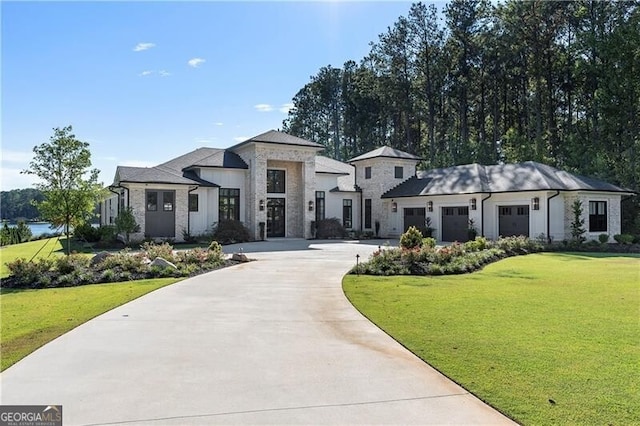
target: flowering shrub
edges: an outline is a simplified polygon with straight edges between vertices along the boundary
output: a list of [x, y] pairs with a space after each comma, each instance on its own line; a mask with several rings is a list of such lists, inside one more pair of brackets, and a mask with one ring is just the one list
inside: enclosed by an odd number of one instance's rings
[[146, 242], [141, 245], [141, 248], [145, 254], [148, 259], [152, 261], [159, 257], [164, 259], [170, 262], [174, 262], [173, 246], [165, 242], [161, 244], [157, 244], [153, 242]]
[[446, 247], [434, 248], [435, 244], [428, 239], [423, 239], [422, 247], [416, 246], [411, 248], [403, 247], [375, 251], [369, 260], [361, 264], [350, 272], [374, 275], [436, 275], [469, 273], [480, 269], [485, 265], [508, 256], [534, 252], [542, 250], [543, 246], [539, 243], [524, 237], [513, 237], [501, 238], [496, 242], [492, 242], [483, 237], [477, 237], [476, 239], [463, 244], [455, 243]]

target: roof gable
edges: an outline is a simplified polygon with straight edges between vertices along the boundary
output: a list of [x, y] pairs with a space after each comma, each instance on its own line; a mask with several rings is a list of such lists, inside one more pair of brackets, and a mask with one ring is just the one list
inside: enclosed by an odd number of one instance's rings
[[281, 145], [297, 146], [311, 148], [315, 148], [319, 150], [325, 149], [323, 145], [297, 137], [286, 133], [274, 130], [271, 130], [246, 140], [228, 149], [233, 150], [250, 143], [263, 143]]
[[356, 157], [349, 160], [349, 163], [375, 158], [381, 157], [388, 158], [403, 159], [420, 161], [421, 158], [412, 154], [387, 146], [384, 146], [379, 148]]

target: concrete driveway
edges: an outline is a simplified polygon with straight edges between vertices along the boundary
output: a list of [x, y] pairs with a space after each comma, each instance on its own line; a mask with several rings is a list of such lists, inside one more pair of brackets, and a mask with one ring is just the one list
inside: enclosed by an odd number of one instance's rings
[[257, 261], [205, 274], [159, 290], [113, 310], [69, 332], [19, 362], [1, 374], [1, 404], [63, 404], [64, 425], [141, 424], [155, 425], [264, 424], [505, 424], [513, 423], [418, 359], [357, 312], [341, 292], [341, 277], [355, 262], [356, 253], [366, 259], [380, 242], [365, 244], [293, 240], [245, 244], [242, 249]]

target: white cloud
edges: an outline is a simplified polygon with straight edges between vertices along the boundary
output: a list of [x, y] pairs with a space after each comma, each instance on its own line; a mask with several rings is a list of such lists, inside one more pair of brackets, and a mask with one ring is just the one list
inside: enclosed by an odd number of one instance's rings
[[215, 122], [214, 125], [219, 126], [223, 126], [223, 123], [221, 122]]
[[206, 60], [202, 58], [193, 58], [188, 61], [188, 65], [195, 68], [199, 67], [202, 63], [206, 62]]
[[138, 75], [142, 77], [147, 76], [153, 74], [153, 71], [147, 70], [144, 71], [139, 74]]
[[155, 45], [154, 43], [142, 42], [143, 43], [138, 43], [133, 49], [135, 52], [147, 50], [151, 48], [155, 47]]
[[283, 113], [288, 114], [290, 110], [294, 107], [294, 104], [292, 103], [284, 103], [279, 109], [279, 111]]
[[5, 191], [33, 187], [35, 183], [41, 182], [37, 176], [28, 174], [21, 174], [22, 169], [2, 167], [0, 171], [0, 190]]
[[25, 164], [29, 163], [33, 158], [33, 153], [31, 152], [5, 150], [4, 150], [3, 149], [1, 156], [2, 162], [16, 163]]
[[240, 136], [238, 137], [234, 137], [233, 140], [238, 143], [243, 142], [249, 139], [249, 137], [244, 136]]
[[162, 77], [166, 77], [171, 75], [172, 74], [164, 70], [160, 70], [159, 73], [160, 76]]
[[267, 104], [256, 104], [258, 105], [254, 105], [254, 107], [257, 111], [262, 112], [269, 112], [273, 110], [273, 108], [271, 105]]

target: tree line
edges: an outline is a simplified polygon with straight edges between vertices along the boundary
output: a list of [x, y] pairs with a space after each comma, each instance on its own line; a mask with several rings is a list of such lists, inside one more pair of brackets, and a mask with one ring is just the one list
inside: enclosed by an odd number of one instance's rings
[[3, 221], [16, 221], [21, 220], [34, 221], [40, 219], [39, 211], [34, 203], [40, 202], [45, 198], [40, 190], [33, 188], [27, 188], [0, 192], [1, 217]]
[[[414, 3], [406, 16], [400, 16], [371, 46], [369, 54], [358, 61], [350, 60], [341, 67], [322, 67], [293, 98], [294, 105], [283, 125], [283, 131], [326, 145], [326, 154], [342, 161], [385, 144], [421, 156], [424, 169], [477, 162], [483, 164], [533, 160], [574, 172], [603, 179], [637, 191], [640, 187], [640, 2], [582, 0], [567, 2], [511, 0], [495, 5], [486, 0], [452, 0], [441, 11], [434, 5]], [[625, 212], [626, 222], [638, 222], [638, 200]]]

